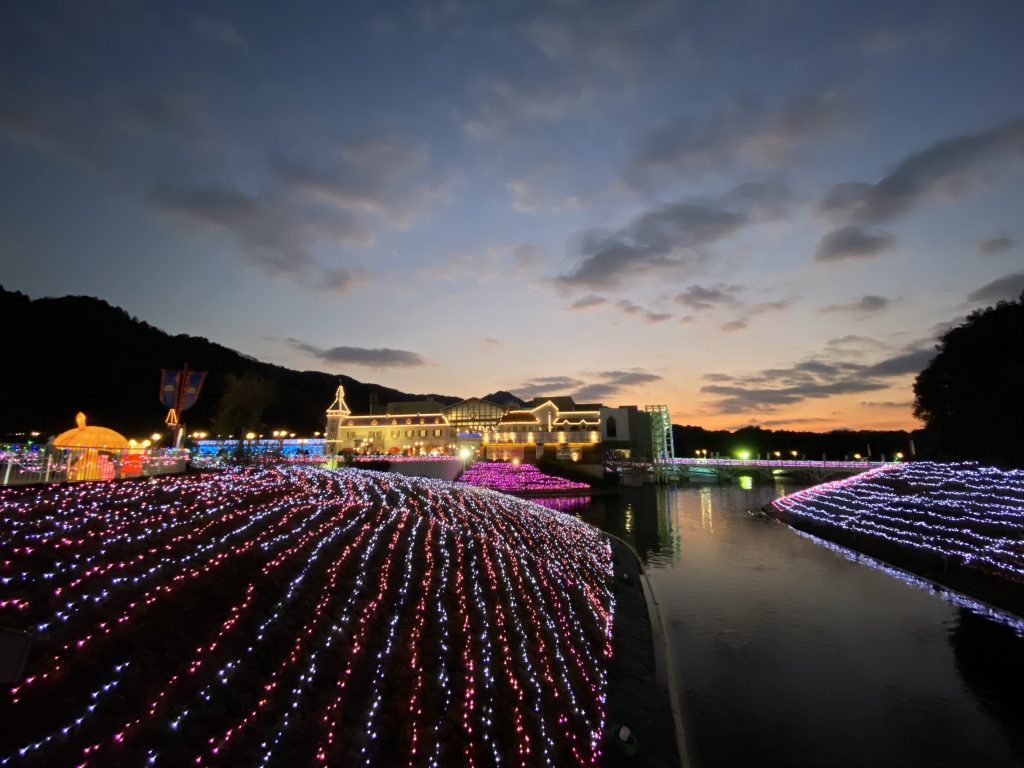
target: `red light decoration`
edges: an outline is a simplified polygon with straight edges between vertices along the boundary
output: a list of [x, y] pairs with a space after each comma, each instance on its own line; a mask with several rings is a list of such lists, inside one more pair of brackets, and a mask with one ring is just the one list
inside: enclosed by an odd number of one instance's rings
[[309, 766], [330, 765], [595, 765], [600, 757], [614, 606], [610, 546], [597, 530], [570, 516], [496, 493], [430, 480], [362, 470], [330, 470], [308, 466], [257, 467], [220, 473], [131, 481], [0, 490], [0, 619], [36, 635], [37, 650], [24, 678], [1, 695], [5, 726], [0, 736], [0, 766], [208, 765]]

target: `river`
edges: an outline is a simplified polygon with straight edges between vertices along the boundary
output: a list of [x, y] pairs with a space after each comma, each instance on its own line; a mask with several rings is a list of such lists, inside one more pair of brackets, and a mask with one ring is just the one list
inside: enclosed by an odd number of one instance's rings
[[1024, 639], [1009, 628], [954, 605], [929, 590], [910, 585], [881, 570], [854, 561], [752, 510], [796, 487], [745, 485], [646, 486], [598, 498], [580, 513], [584, 519], [631, 542], [643, 558], [666, 625], [692, 762], [698, 768], [721, 766], [1024, 766]]

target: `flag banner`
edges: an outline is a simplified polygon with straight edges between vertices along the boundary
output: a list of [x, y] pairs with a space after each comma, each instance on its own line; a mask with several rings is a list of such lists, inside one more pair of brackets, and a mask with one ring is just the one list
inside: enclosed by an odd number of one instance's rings
[[180, 404], [179, 413], [194, 405], [198, 397], [206, 376], [208, 372], [202, 371], [188, 371]]
[[162, 404], [168, 408], [175, 408], [177, 404], [178, 383], [182, 371], [162, 369], [161, 372], [160, 397]]

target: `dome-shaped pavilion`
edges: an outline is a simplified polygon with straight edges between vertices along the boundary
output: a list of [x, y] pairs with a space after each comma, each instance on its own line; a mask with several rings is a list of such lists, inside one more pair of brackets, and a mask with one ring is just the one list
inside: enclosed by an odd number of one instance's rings
[[123, 450], [129, 447], [128, 440], [120, 434], [108, 428], [86, 425], [86, 417], [84, 413], [79, 412], [76, 417], [77, 427], [69, 430], [57, 436], [53, 442], [54, 447], [73, 448], [87, 448], [117, 450]]

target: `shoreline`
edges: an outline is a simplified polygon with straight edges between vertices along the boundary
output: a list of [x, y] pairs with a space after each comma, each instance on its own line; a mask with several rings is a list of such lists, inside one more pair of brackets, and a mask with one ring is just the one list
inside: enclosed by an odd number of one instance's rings
[[814, 522], [769, 503], [761, 507], [761, 511], [769, 517], [802, 532], [825, 540], [880, 561], [914, 575], [939, 587], [1024, 618], [1024, 588], [998, 576], [968, 567], [935, 554], [914, 550], [873, 537]]
[[[653, 593], [639, 557], [628, 543], [613, 535], [605, 533], [612, 546], [616, 595], [613, 637], [613, 656], [609, 671], [607, 718], [606, 727], [626, 724], [636, 736], [636, 752], [630, 756], [606, 734], [603, 744], [602, 765], [617, 768], [648, 766], [652, 768], [690, 768], [682, 713], [674, 683], [675, 677], [664, 628]], [[666, 738], [666, 729], [671, 729], [675, 738]]]

